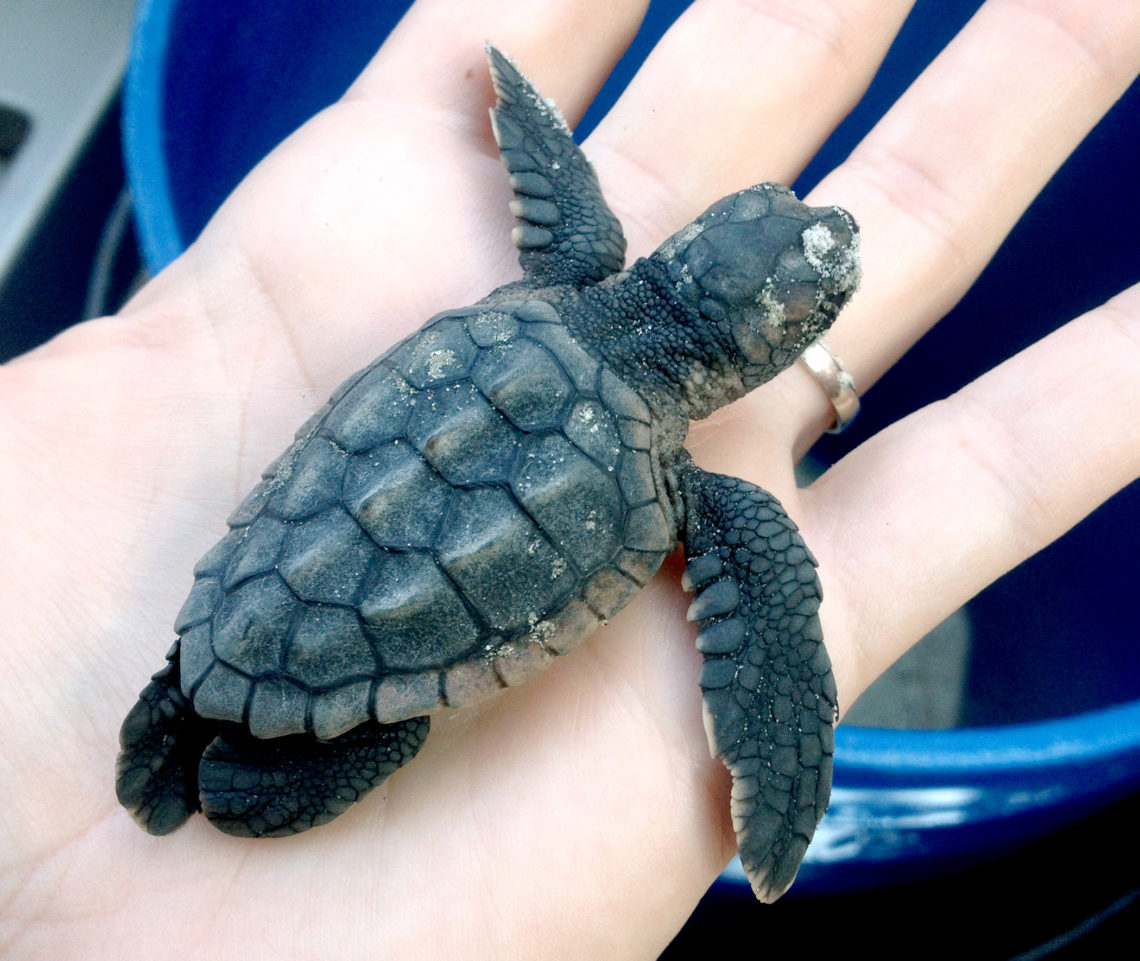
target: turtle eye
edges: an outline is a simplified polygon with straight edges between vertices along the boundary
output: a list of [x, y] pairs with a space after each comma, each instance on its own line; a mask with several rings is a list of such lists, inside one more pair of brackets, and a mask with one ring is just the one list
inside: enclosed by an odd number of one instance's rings
[[791, 350], [802, 349], [827, 323], [819, 314], [819, 306], [822, 298], [819, 286], [813, 283], [794, 282], [773, 285], [770, 297], [780, 305], [782, 324], [781, 330], [771, 329], [770, 333], [777, 338], [772, 345]]
[[773, 343], [771, 338], [781, 322], [772, 320], [771, 314], [766, 311], [758, 311], [733, 325], [733, 337], [740, 352], [749, 365], [766, 365], [770, 362]]

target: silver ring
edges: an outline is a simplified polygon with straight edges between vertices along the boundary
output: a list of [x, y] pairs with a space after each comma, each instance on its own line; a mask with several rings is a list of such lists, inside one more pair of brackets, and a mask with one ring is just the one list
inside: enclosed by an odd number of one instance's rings
[[836, 419], [834, 425], [826, 431], [831, 434], [839, 434], [853, 421], [860, 408], [860, 399], [855, 389], [853, 379], [840, 362], [822, 342], [818, 340], [807, 346], [798, 359], [825, 392], [835, 411]]

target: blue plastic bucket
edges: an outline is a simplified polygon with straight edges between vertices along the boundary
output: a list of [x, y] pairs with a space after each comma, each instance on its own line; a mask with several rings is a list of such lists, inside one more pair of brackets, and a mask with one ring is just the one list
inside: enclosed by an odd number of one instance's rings
[[[852, 888], [935, 872], [945, 865], [989, 855], [1098, 809], [1140, 787], [1140, 622], [1134, 605], [1140, 485], [1133, 485], [1055, 545], [983, 593], [967, 610], [974, 638], [965, 727], [934, 731], [839, 727], [834, 799], [801, 873], [798, 891]], [[407, 4], [356, 0], [295, 0], [290, 4], [151, 0], [140, 5], [125, 98], [125, 150], [145, 262], [156, 271], [181, 252], [240, 178], [283, 137], [345, 89], [394, 25]], [[831, 459], [894, 419], [954, 389], [1026, 344], [1132, 282], [1140, 256], [1136, 240], [1120, 240], [1117, 224], [1140, 222], [1134, 163], [1140, 152], [1140, 91], [1135, 86], [1047, 188], [965, 300], [877, 386], [854, 429], [818, 449]], [[796, 185], [801, 191], [838, 163], [978, 5], [920, 1], [869, 93]], [[649, 21], [579, 130], [586, 130], [604, 112], [657, 39], [687, 2], [653, 3]], [[743, 879], [730, 868], [727, 883]]]

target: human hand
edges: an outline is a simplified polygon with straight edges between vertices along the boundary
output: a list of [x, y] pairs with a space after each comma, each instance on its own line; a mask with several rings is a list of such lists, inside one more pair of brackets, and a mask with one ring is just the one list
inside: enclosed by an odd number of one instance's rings
[[[223, 531], [222, 518], [336, 383], [439, 309], [471, 302], [518, 273], [505, 203], [509, 193], [485, 120], [491, 94], [481, 53], [485, 36], [509, 52], [573, 121], [637, 25], [640, 3], [556, 4], [520, 23], [495, 4], [466, 4], [464, 25], [443, 0], [422, 0], [343, 102], [309, 124], [250, 176], [195, 246], [114, 319], [81, 326], [6, 368], [1, 375], [4, 527], [10, 566], [0, 590], [9, 642], [0, 650], [6, 744], [0, 764], [5, 947], [15, 956], [243, 955], [528, 956], [654, 956], [733, 852], [725, 773], [707, 753], [696, 683], [699, 666], [674, 565], [611, 624], [539, 678], [482, 708], [439, 719], [420, 758], [336, 822], [290, 841], [247, 842], [220, 835], [199, 818], [164, 840], [143, 835], [115, 803], [111, 777], [119, 722], [165, 648], [195, 560]], [[795, 491], [790, 466], [828, 421], [827, 401], [798, 369], [695, 428], [690, 446], [701, 466], [748, 477], [779, 494], [820, 561], [825, 632], [844, 706], [929, 626], [1138, 474], [1140, 451], [1125, 411], [1138, 399], [1136, 331], [1140, 294], [1135, 287], [970, 386], [869, 441], [806, 491]], [[965, 291], [1032, 195], [1137, 71], [1139, 19], [1129, 3], [1010, 4], [994, 0], [853, 156], [807, 199], [847, 206], [862, 226], [865, 285], [827, 339], [864, 390]], [[762, 179], [789, 182], [866, 84], [908, 4], [874, 2], [788, 24], [769, 3], [748, 19], [699, 3], [664, 42], [586, 148], [630, 240], [631, 257], [644, 253], [722, 194]]]

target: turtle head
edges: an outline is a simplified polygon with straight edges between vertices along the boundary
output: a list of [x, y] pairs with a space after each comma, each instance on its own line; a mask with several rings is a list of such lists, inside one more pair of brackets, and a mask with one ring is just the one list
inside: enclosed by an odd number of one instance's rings
[[766, 381], [791, 364], [808, 345], [826, 331], [859, 283], [858, 230], [851, 216], [838, 207], [807, 207], [784, 186], [765, 183], [726, 197], [661, 246], [653, 257], [665, 266], [679, 296], [697, 311], [737, 375], [745, 392]]

